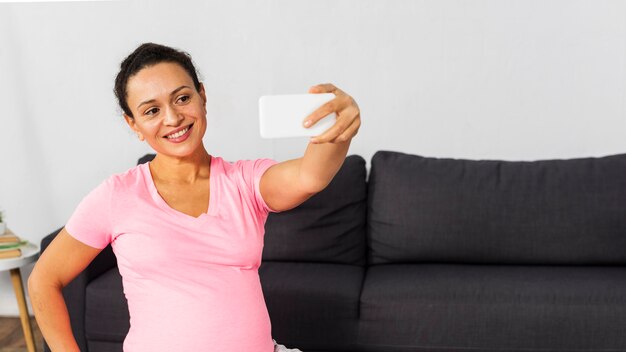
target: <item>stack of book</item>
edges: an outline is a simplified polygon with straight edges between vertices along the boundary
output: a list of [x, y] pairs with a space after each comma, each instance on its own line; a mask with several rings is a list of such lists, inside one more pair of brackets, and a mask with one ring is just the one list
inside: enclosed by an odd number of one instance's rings
[[0, 259], [10, 258], [22, 256], [21, 247], [25, 246], [28, 242], [27, 240], [23, 240], [7, 229], [4, 235], [0, 235]]

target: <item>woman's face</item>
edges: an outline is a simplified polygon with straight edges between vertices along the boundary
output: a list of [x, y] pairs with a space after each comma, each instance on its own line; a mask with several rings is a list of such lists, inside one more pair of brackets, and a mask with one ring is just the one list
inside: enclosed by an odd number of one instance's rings
[[174, 157], [184, 157], [192, 155], [199, 147], [203, 148], [202, 139], [206, 129], [206, 96], [202, 84], [198, 92], [194, 87], [193, 80], [181, 66], [175, 63], [160, 63], [142, 69], [129, 79], [127, 86], [127, 102], [134, 118], [124, 115], [125, 119], [131, 128], [158, 153]]

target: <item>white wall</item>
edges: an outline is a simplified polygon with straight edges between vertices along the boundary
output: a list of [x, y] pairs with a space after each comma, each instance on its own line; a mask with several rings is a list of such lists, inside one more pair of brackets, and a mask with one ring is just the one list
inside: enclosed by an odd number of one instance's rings
[[[439, 157], [523, 160], [595, 156], [624, 152], [626, 131], [625, 100], [626, 2], [593, 0], [487, 0], [465, 1], [439, 0], [386, 0], [238, 1], [139, 1], [0, 4], [0, 166], [0, 208], [4, 209], [10, 228], [33, 243], [64, 224], [81, 198], [105, 177], [133, 166], [137, 158], [150, 150], [136, 139], [122, 120], [111, 89], [120, 61], [142, 42], [153, 41], [188, 50], [202, 73], [209, 97], [208, 128], [204, 142], [210, 153], [232, 159], [271, 157], [281, 161], [303, 155], [307, 139], [263, 140], [258, 136], [257, 99], [262, 94], [303, 93], [315, 83], [332, 82], [353, 96], [361, 107], [363, 124], [348, 153], [361, 155], [369, 160], [375, 151], [383, 149]], [[17, 315], [16, 304], [7, 271], [0, 273], [0, 315]], [[33, 267], [23, 267], [24, 280]]]

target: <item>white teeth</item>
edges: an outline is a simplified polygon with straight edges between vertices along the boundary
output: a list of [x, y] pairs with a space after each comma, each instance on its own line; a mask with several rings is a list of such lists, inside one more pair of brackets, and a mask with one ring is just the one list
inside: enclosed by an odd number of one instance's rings
[[177, 138], [181, 136], [186, 133], [189, 129], [189, 126], [184, 129], [176, 133], [169, 135], [166, 136], [168, 139]]

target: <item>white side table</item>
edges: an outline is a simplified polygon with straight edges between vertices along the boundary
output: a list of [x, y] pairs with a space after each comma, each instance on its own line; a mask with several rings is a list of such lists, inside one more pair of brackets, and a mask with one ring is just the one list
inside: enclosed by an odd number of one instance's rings
[[20, 257], [0, 259], [0, 271], [10, 270], [11, 277], [16, 297], [17, 298], [21, 322], [25, 337], [28, 352], [36, 352], [35, 343], [26, 302], [21, 276], [20, 267], [36, 261], [39, 256], [40, 250], [39, 246], [29, 242], [26, 246], [21, 247], [22, 253]]

